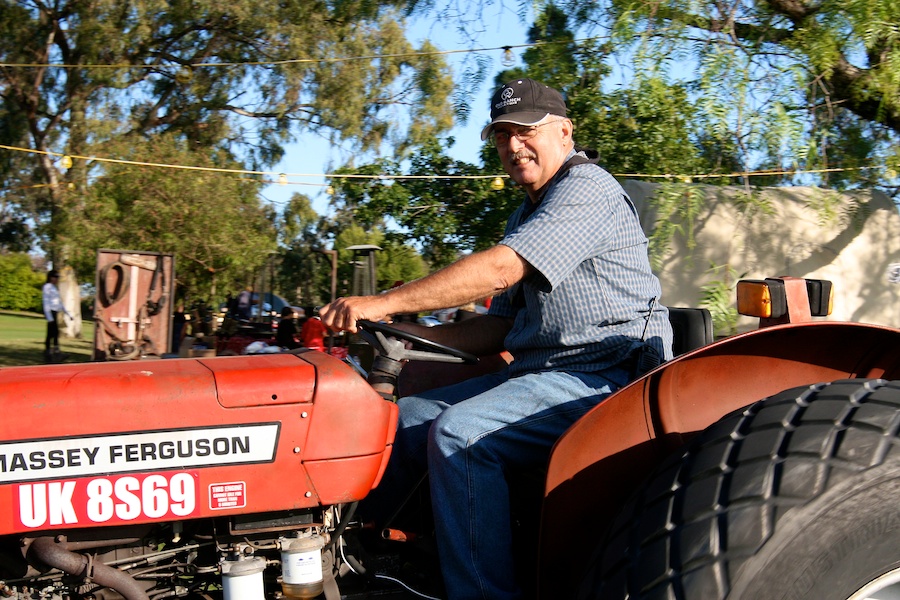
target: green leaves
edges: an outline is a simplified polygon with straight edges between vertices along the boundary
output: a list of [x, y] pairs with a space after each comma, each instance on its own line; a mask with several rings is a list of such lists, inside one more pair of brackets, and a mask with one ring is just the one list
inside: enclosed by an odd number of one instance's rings
[[[5, 2], [0, 17], [0, 62], [35, 65], [0, 69], [1, 142], [41, 151], [86, 156], [121, 136], [174, 136], [208, 158], [224, 150], [255, 171], [279, 161], [284, 143], [304, 131], [315, 131], [342, 140], [355, 140], [362, 151], [405, 150], [410, 145], [451, 127], [449, 70], [440, 55], [414, 56], [401, 14], [417, 6], [404, 0], [381, 2], [330, 0], [313, 1], [241, 0], [229, 2], [174, 0], [143, 0], [134, 4], [103, 0], [88, 3], [67, 0], [54, 4]], [[65, 176], [84, 183], [89, 176], [82, 162], [75, 173], [59, 173], [49, 160], [36, 160], [36, 168], [10, 175], [24, 186], [45, 185], [43, 208], [31, 216], [49, 234], [48, 249], [64, 258], [69, 252], [57, 240], [66, 233]], [[132, 159], [147, 160], [137, 151]]]
[[[110, 163], [97, 173], [83, 204], [69, 211], [70, 227], [62, 240], [72, 248], [72, 261], [83, 272], [93, 272], [97, 249], [102, 247], [175, 254], [176, 272], [181, 289], [196, 298], [210, 298], [225, 291], [238, 289], [249, 280], [249, 276], [266, 262], [269, 253], [275, 249], [274, 217], [261, 205], [258, 195], [259, 183], [232, 175], [206, 171], [167, 169]], [[223, 153], [212, 159], [204, 154], [190, 151], [185, 144], [173, 136], [161, 136], [139, 145], [129, 138], [106, 145], [106, 151], [122, 159], [140, 158], [163, 164], [184, 165], [213, 168], [235, 166]]]
[[507, 217], [525, 196], [511, 187], [498, 191], [491, 190], [491, 176], [502, 172], [495, 150], [490, 149], [485, 153], [493, 159], [481, 168], [451, 158], [444, 153], [446, 144], [443, 140], [433, 139], [419, 147], [406, 164], [382, 159], [356, 169], [344, 169], [338, 172], [360, 175], [385, 175], [377, 178], [341, 178], [333, 183], [337, 193], [332, 203], [337, 212], [335, 218], [342, 228], [354, 224], [367, 228], [377, 228], [387, 232], [395, 232], [421, 249], [421, 253], [433, 268], [449, 264], [462, 253], [485, 248], [497, 242], [502, 236]]
[[41, 287], [44, 282], [44, 277], [32, 270], [30, 257], [24, 253], [0, 254], [0, 309], [41, 312]]
[[[804, 179], [842, 187], [879, 186], [894, 194], [893, 184], [879, 177], [879, 167], [889, 160], [900, 135], [900, 8], [895, 0], [826, 0], [822, 2], [789, 2], [782, 0], [762, 0], [733, 4], [704, 1], [666, 0], [652, 3], [614, 0], [594, 5], [587, 11], [581, 3], [570, 12], [579, 16], [578, 26], [609, 26], [618, 56], [634, 57], [627, 68], [633, 72], [631, 89], [638, 89], [643, 73], [689, 90], [687, 101], [697, 109], [687, 125], [695, 138], [716, 139], [715, 145], [734, 153], [736, 171], [752, 171], [761, 167], [790, 171], [847, 168], [843, 175], [808, 176]], [[779, 178], [784, 183], [795, 181], [790, 175]], [[865, 165], [873, 168], [856, 170]]]

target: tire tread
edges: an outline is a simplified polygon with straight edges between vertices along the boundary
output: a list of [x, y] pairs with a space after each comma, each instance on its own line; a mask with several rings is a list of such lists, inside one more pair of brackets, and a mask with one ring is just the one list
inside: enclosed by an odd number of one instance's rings
[[793, 508], [804, 505], [844, 481], [889, 460], [900, 460], [898, 437], [900, 430], [900, 382], [856, 379], [836, 381], [787, 390], [731, 414], [696, 437], [681, 455], [670, 458], [638, 493], [614, 523], [603, 554], [595, 564], [580, 597], [679, 600], [727, 598], [736, 572], [772, 537], [780, 522]]

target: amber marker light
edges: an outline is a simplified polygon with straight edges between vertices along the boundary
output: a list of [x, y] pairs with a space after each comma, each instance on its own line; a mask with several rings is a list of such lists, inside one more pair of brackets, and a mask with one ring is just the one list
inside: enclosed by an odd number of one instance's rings
[[784, 316], [786, 301], [783, 283], [770, 279], [765, 281], [755, 280], [742, 280], [737, 283], [737, 309], [740, 314], [747, 316], [762, 318], [776, 318]]

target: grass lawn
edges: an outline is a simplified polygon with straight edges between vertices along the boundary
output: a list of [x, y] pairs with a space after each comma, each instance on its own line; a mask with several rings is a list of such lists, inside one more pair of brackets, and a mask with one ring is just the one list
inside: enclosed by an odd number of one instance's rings
[[[44, 341], [46, 330], [46, 322], [42, 314], [10, 311], [0, 311], [0, 366], [44, 365]], [[89, 320], [82, 320], [82, 339], [71, 339], [60, 334], [60, 349], [67, 354], [66, 362], [90, 362], [93, 352], [93, 322]]]

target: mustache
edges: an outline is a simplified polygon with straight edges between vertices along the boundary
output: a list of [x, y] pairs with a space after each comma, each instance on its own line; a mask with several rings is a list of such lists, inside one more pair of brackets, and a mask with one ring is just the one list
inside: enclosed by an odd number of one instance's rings
[[523, 149], [509, 155], [510, 160], [514, 162], [524, 158], [531, 159], [535, 159], [537, 155], [527, 149]]

